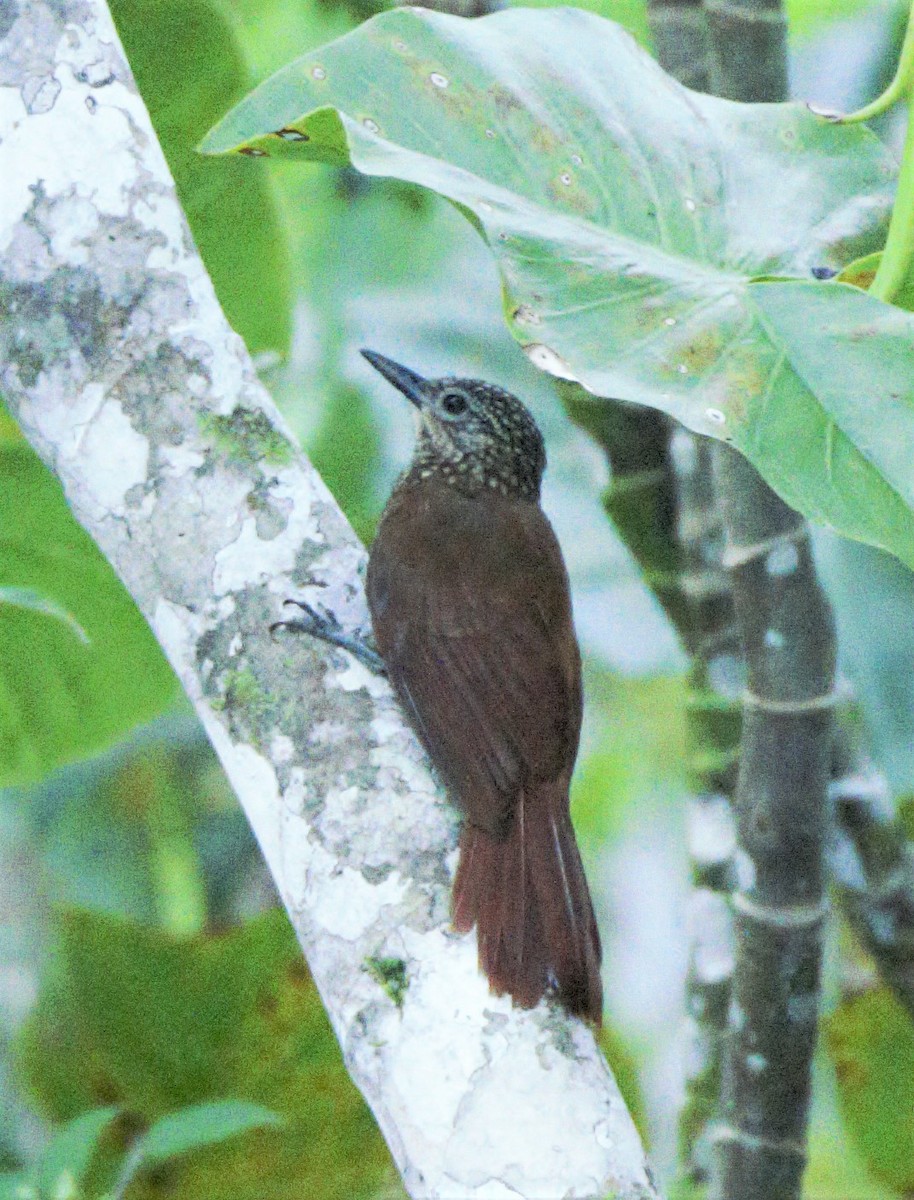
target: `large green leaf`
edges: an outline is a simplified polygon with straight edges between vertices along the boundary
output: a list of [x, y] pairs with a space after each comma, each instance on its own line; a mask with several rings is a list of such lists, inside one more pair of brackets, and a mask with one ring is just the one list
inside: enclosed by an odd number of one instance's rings
[[0, 588], [42, 595], [45, 605], [64, 612], [88, 638], [88, 644], [74, 634], [72, 625], [23, 605], [0, 604], [0, 787], [37, 779], [67, 760], [94, 752], [171, 703], [177, 695], [177, 683], [150, 630], [108, 563], [72, 516], [56, 479], [23, 442], [3, 441], [0, 448]]
[[[813, 267], [838, 267], [880, 246], [895, 172], [877, 140], [859, 126], [834, 126], [799, 105], [741, 105], [690, 92], [668, 77], [615, 24], [575, 9], [509, 10], [472, 22], [414, 8], [386, 13], [279, 72], [245, 99], [206, 137], [203, 151], [351, 163], [367, 174], [399, 177], [431, 188], [458, 204], [484, 237], [500, 267], [508, 325], [537, 366], [580, 381], [596, 396], [614, 396], [662, 408], [698, 431], [733, 442], [793, 506], [847, 535], [878, 544], [914, 564], [914, 522], [910, 496], [914, 457], [914, 388], [899, 388], [884, 361], [911, 352], [914, 317], [892, 311], [850, 286], [810, 280]], [[822, 323], [842, 356], [818, 353], [812, 344]], [[843, 360], [855, 355], [866, 362], [865, 380]]]

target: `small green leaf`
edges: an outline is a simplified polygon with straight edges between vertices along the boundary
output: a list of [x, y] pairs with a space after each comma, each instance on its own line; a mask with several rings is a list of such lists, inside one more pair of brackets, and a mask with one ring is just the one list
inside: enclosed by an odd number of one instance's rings
[[845, 999], [826, 1023], [827, 1045], [836, 1069], [840, 1106], [844, 1120], [875, 1177], [904, 1195], [914, 1190], [914, 1024], [887, 988]]
[[48, 597], [32, 589], [9, 586], [4, 587], [0, 586], [0, 605], [6, 604], [17, 607], [59, 620], [85, 645], [90, 645], [90, 639], [84, 630], [68, 611]]
[[[690, 92], [668, 77], [612, 22], [569, 8], [502, 11], [472, 22], [420, 9], [392, 10], [288, 66], [249, 95], [203, 140], [204, 151], [350, 163], [365, 173], [416, 182], [447, 197], [472, 221], [498, 261], [509, 328], [537, 366], [585, 385], [596, 407], [606, 395], [660, 408], [700, 432], [732, 442], [792, 506], [844, 534], [885, 548], [914, 566], [914, 515], [904, 463], [914, 461], [914, 383], [897, 388], [896, 365], [914, 346], [914, 318], [847, 287], [809, 279], [822, 266], [835, 270], [882, 245], [895, 171], [880, 142], [862, 127], [834, 125], [798, 104], [748, 106]], [[865, 380], [857, 366], [862, 330], [873, 325]], [[828, 355], [815, 345], [824, 323]]]
[[151, 1166], [200, 1148], [218, 1143], [257, 1128], [278, 1127], [286, 1123], [281, 1115], [261, 1105], [239, 1100], [223, 1100], [192, 1106], [160, 1118], [148, 1131], [136, 1149], [143, 1167]]
[[836, 277], [837, 282], [850, 284], [864, 291], [868, 290], [874, 279], [882, 254], [881, 250], [856, 259], [846, 265]]
[[0, 604], [0, 787], [37, 780], [68, 760], [97, 751], [139, 723], [159, 713], [177, 697], [177, 683], [151, 631], [107, 561], [72, 516], [57, 481], [24, 442], [0, 442], [0, 598], [19, 600]]
[[35, 1171], [37, 1182], [43, 1197], [64, 1199], [68, 1188], [70, 1196], [76, 1196], [104, 1133], [120, 1112], [119, 1107], [111, 1106], [91, 1110], [71, 1120], [56, 1136], [42, 1155]]
[[[882, 258], [882, 250], [855, 260], [847, 265], [837, 277], [837, 282], [849, 283], [863, 290], [868, 290], [872, 284]], [[893, 305], [909, 312], [914, 311], [914, 282], [907, 279], [893, 299]]]

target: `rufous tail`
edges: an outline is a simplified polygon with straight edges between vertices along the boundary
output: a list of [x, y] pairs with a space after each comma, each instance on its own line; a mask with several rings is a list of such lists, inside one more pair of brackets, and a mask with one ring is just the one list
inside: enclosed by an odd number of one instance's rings
[[567, 784], [557, 780], [521, 797], [507, 835], [501, 839], [466, 821], [460, 840], [460, 857], [452, 898], [453, 925], [458, 932], [467, 932], [476, 925], [480, 965], [495, 993], [510, 995], [521, 1007], [532, 1007], [551, 989], [569, 1012], [600, 1025], [602, 1012], [601, 949], [592, 904], [568, 810]]

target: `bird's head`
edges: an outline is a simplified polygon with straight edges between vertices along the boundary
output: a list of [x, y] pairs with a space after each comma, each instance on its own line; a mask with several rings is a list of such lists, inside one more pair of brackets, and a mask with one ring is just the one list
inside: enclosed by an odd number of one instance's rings
[[423, 478], [441, 478], [469, 495], [490, 492], [537, 501], [546, 460], [543, 438], [531, 414], [516, 396], [496, 386], [479, 380], [453, 377], [426, 379], [411, 370], [373, 351], [361, 350], [366, 360], [415, 405], [418, 415], [418, 437], [410, 474]]

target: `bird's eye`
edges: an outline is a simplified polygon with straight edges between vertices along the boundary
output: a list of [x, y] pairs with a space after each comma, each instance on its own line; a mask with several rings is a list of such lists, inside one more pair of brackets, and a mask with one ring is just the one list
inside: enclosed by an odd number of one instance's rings
[[466, 399], [462, 394], [455, 392], [449, 392], [444, 395], [441, 402], [441, 406], [444, 412], [451, 416], [458, 416], [464, 413], [467, 408], [467, 403]]

